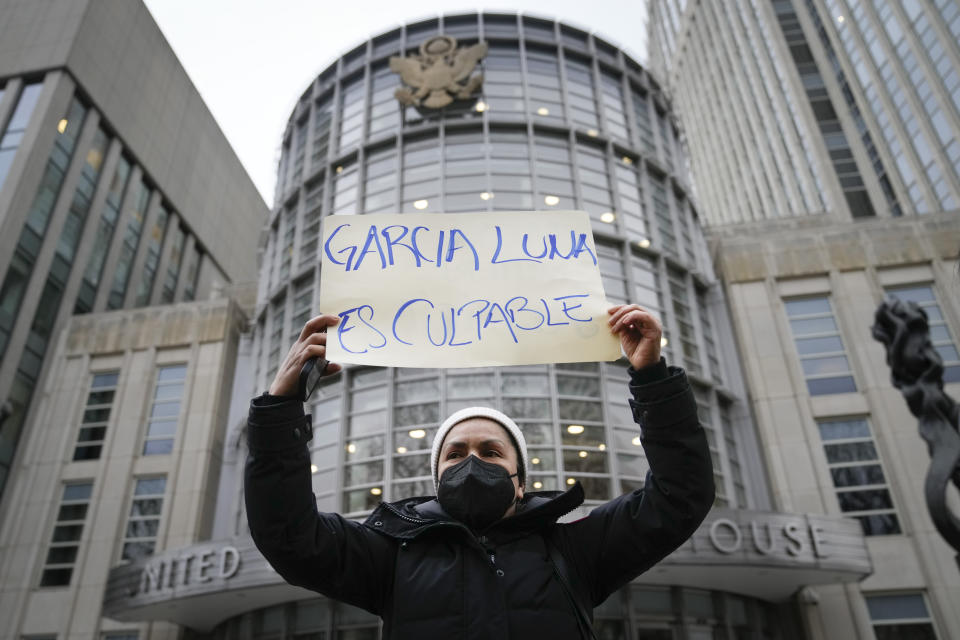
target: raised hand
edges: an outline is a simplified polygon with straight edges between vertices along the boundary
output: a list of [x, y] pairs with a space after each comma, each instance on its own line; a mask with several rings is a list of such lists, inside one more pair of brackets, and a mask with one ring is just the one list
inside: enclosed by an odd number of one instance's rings
[[611, 317], [608, 321], [612, 333], [618, 337], [622, 348], [634, 369], [639, 369], [654, 364], [659, 361], [660, 357], [662, 333], [662, 325], [658, 319], [641, 306], [634, 304], [616, 306], [607, 310]]
[[[339, 323], [339, 317], [331, 315], [320, 315], [309, 320], [305, 325], [297, 341], [293, 344], [285, 358], [280, 365], [268, 392], [272, 395], [285, 396], [295, 395], [298, 390], [300, 372], [305, 362], [312, 357], [325, 357], [327, 335], [325, 331], [327, 327], [333, 326]], [[322, 375], [329, 375], [338, 372], [342, 367], [338, 364], [329, 362]]]

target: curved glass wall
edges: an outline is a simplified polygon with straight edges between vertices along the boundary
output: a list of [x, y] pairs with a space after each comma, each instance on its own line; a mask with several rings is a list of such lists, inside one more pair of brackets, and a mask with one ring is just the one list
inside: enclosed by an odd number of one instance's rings
[[[594, 628], [597, 637], [606, 639], [671, 640], [678, 638], [756, 638], [769, 639], [794, 637], [787, 630], [799, 623], [786, 608], [773, 606], [758, 600], [721, 592], [673, 587], [650, 587], [634, 585], [611, 597], [594, 611]], [[221, 623], [207, 636], [214, 640], [328, 640], [377, 640], [379, 636], [379, 619], [358, 608], [324, 599], [313, 599], [284, 604], [249, 612]]]
[[[265, 389], [306, 318], [317, 311], [320, 222], [325, 215], [385, 212], [466, 212], [583, 209], [590, 213], [605, 291], [611, 303], [635, 301], [657, 312], [665, 326], [664, 356], [690, 373], [714, 457], [719, 504], [749, 507], [739, 451], [748, 428], [722, 364], [737, 356], [719, 333], [727, 319], [715, 315], [723, 306], [683, 170], [686, 165], [667, 104], [655, 83], [639, 65], [598, 38], [558, 23], [513, 15], [471, 14], [425, 21], [371, 39], [325, 70], [303, 95], [288, 124], [278, 169], [277, 199], [263, 252], [259, 311], [254, 346], [257, 388]], [[517, 367], [446, 370], [354, 367], [326, 380], [314, 401], [313, 478], [319, 508], [358, 517], [379, 503], [434, 492], [429, 473], [429, 446], [442, 418], [461, 407], [480, 404], [496, 407], [515, 418], [525, 432], [531, 459], [529, 490], [562, 489], [579, 479], [592, 505], [641, 486], [647, 467], [628, 405], [626, 361]], [[456, 37], [460, 46], [485, 40], [490, 50], [474, 72], [484, 74], [484, 83], [476, 98], [423, 114], [393, 98], [401, 79], [388, 70], [389, 56], [414, 54], [425, 39], [440, 33]]]

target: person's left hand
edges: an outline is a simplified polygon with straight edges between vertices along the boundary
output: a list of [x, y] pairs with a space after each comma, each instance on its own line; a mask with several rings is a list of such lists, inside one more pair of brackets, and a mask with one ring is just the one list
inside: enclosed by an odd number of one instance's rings
[[611, 332], [619, 338], [623, 350], [635, 370], [657, 363], [660, 358], [662, 331], [662, 326], [659, 320], [642, 307], [635, 304], [619, 305], [608, 309], [610, 316], [608, 323], [611, 328]]

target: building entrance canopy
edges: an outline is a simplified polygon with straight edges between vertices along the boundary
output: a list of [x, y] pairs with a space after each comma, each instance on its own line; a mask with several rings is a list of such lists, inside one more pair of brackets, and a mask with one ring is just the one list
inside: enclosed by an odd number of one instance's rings
[[[856, 520], [834, 517], [739, 510], [715, 509], [688, 542], [635, 582], [643, 584], [678, 585], [736, 593], [774, 602], [785, 599], [806, 585], [859, 581], [871, 573], [871, 563], [862, 530]], [[220, 622], [244, 612], [290, 601], [316, 597], [312, 592], [286, 584], [260, 554], [249, 537], [208, 542], [168, 551], [111, 570], [104, 600], [104, 615], [123, 622], [167, 620], [205, 633]], [[585, 511], [567, 516], [574, 519], [584, 516]]]

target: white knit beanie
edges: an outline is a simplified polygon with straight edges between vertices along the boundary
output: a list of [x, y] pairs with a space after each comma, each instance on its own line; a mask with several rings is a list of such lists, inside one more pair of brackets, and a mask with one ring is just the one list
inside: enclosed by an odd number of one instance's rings
[[442, 444], [448, 432], [456, 425], [465, 420], [478, 417], [486, 418], [494, 421], [503, 426], [512, 436], [517, 446], [521, 466], [519, 470], [521, 475], [525, 480], [529, 466], [527, 447], [523, 434], [514, 421], [500, 411], [487, 407], [476, 406], [462, 409], [449, 416], [440, 426], [433, 440], [431, 459], [431, 469], [436, 489], [440, 482], [437, 473], [439, 457]]

